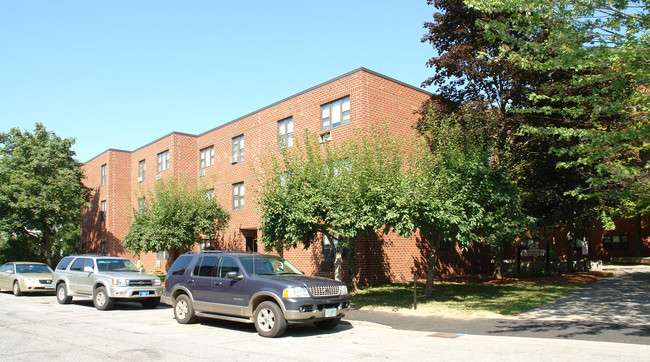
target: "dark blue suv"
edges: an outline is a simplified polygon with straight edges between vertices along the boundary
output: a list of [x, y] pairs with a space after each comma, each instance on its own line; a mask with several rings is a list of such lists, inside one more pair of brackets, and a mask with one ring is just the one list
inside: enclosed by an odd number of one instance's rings
[[306, 276], [282, 257], [255, 253], [212, 251], [193, 251], [182, 255], [173, 263], [168, 272], [164, 283], [163, 302], [173, 306], [175, 319], [180, 323], [193, 323], [198, 316], [237, 321], [254, 324], [259, 334], [265, 337], [279, 337], [285, 331], [287, 324], [298, 324], [312, 321], [318, 328], [329, 329], [336, 327], [350, 307], [350, 303], [347, 288], [343, 283], [326, 278]]

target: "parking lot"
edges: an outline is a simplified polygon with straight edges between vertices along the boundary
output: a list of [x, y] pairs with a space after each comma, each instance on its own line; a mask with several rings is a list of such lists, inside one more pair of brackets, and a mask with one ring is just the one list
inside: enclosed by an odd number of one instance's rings
[[205, 319], [194, 325], [180, 325], [173, 318], [171, 308], [164, 305], [149, 311], [134, 303], [117, 304], [115, 309], [101, 312], [95, 309], [90, 300], [76, 300], [70, 305], [59, 305], [54, 296], [46, 295], [16, 297], [6, 291], [0, 294], [0, 347], [5, 360], [134, 360], [235, 360], [239, 361], [258, 360], [276, 361], [375, 360], [488, 360], [508, 361], [553, 359], [578, 361], [597, 360], [646, 360], [650, 352], [650, 346], [627, 344], [535, 338], [501, 337], [400, 330], [372, 323], [346, 320], [333, 330], [324, 332], [312, 326], [290, 328], [283, 337], [272, 339], [260, 337], [252, 325]]

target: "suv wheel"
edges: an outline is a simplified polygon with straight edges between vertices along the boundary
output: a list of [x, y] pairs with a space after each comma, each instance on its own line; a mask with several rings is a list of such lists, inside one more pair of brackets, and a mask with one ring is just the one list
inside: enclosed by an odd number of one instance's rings
[[339, 323], [341, 319], [339, 318], [334, 318], [332, 319], [328, 319], [317, 322], [313, 322], [315, 326], [321, 329], [332, 329], [336, 327]]
[[192, 305], [191, 301], [187, 295], [184, 294], [177, 297], [174, 304], [174, 316], [178, 323], [184, 324], [193, 323], [196, 319], [195, 312]]
[[65, 283], [61, 283], [57, 285], [56, 292], [57, 300], [59, 304], [70, 304], [72, 301], [72, 297], [67, 295], [67, 291]]
[[264, 301], [256, 309], [254, 315], [254, 321], [255, 327], [259, 334], [264, 337], [277, 337], [283, 334], [286, 329], [286, 321], [281, 309], [276, 303], [269, 301]]
[[160, 297], [155, 297], [157, 298], [150, 298], [142, 300], [141, 303], [144, 309], [153, 309], [157, 307], [160, 303]]
[[16, 296], [21, 296], [23, 294], [20, 288], [19, 283], [18, 281], [15, 281], [13, 285], [13, 294]]
[[113, 301], [108, 295], [106, 291], [105, 287], [99, 287], [95, 289], [93, 297], [93, 303], [97, 310], [106, 310], [110, 309], [113, 305]]

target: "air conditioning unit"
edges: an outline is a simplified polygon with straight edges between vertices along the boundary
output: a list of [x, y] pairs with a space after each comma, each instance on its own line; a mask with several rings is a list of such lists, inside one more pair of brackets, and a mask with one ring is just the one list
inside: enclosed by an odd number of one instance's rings
[[201, 177], [205, 176], [205, 169], [200, 169], [198, 172], [198, 176]]
[[326, 132], [321, 134], [320, 133], [319, 142], [322, 143], [331, 141], [331, 132]]
[[161, 173], [157, 173], [156, 176], [156, 180], [160, 180], [162, 178], [162, 174]]

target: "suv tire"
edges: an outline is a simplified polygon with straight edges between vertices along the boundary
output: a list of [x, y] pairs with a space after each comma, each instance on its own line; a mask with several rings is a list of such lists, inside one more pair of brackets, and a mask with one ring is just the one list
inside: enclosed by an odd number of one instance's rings
[[142, 300], [141, 303], [142, 307], [146, 309], [153, 309], [157, 307], [160, 303], [160, 297], [155, 297], [157, 298], [150, 298]]
[[18, 281], [15, 281], [13, 285], [13, 293], [15, 296], [19, 296], [23, 295], [22, 290], [21, 292], [20, 286]]
[[184, 294], [177, 297], [174, 303], [174, 316], [178, 323], [187, 324], [195, 322], [196, 320], [195, 312], [190, 299], [187, 295]]
[[95, 289], [93, 296], [93, 303], [96, 309], [101, 310], [107, 310], [112, 308], [113, 304], [113, 300], [108, 295], [104, 286]]
[[57, 285], [56, 292], [57, 300], [59, 304], [70, 304], [72, 301], [72, 297], [67, 295], [67, 291], [66, 284], [64, 283], [60, 283]]
[[339, 323], [341, 319], [339, 318], [335, 318], [331, 319], [328, 319], [316, 322], [314, 322], [314, 324], [317, 328], [324, 329], [326, 330], [335, 328]]
[[261, 336], [271, 338], [280, 336], [285, 332], [287, 324], [281, 309], [276, 303], [269, 301], [264, 301], [256, 309], [254, 315], [254, 324], [256, 329]]

